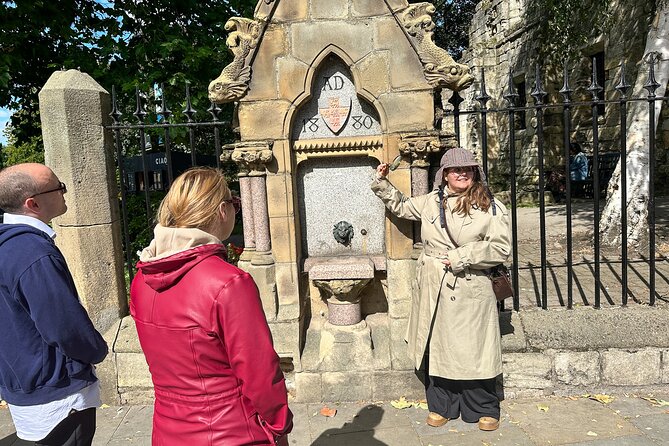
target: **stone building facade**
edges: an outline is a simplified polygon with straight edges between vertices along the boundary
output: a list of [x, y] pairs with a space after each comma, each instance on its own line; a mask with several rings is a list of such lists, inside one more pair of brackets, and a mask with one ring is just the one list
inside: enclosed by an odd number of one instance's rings
[[[537, 57], [544, 43], [536, 37], [536, 20], [528, 15], [528, 1], [516, 0], [485, 0], [478, 4], [470, 29], [470, 41], [461, 61], [469, 66], [480, 80], [481, 69], [485, 70], [486, 89], [491, 98], [487, 108], [507, 108], [509, 103], [502, 97], [508, 93], [510, 76], [519, 97], [518, 106], [530, 107], [535, 103], [531, 94], [536, 84], [536, 66], [541, 66], [541, 76], [548, 103], [561, 104], [564, 98], [559, 92], [563, 85], [563, 66], [552, 66]], [[647, 65], [642, 62], [648, 28], [655, 15], [655, 0], [611, 1], [607, 13], [611, 21], [608, 33], [595, 36], [579, 49], [579, 54], [559, 55], [558, 60], [570, 58], [567, 71], [574, 101], [589, 101], [593, 98], [587, 87], [591, 86], [593, 59], [597, 69], [598, 84], [604, 89], [599, 98], [616, 101], [620, 97], [615, 88], [620, 79], [621, 64], [625, 62], [627, 82], [632, 85], [639, 74], [647, 76]], [[537, 123], [534, 109], [517, 114], [515, 123], [516, 163], [521, 187], [537, 183]], [[488, 135], [492, 180], [500, 188], [508, 187], [509, 116], [505, 113], [489, 113], [488, 122]], [[563, 118], [561, 107], [546, 108], [544, 118], [545, 150], [545, 165], [548, 170], [564, 165]], [[619, 151], [620, 125], [620, 111], [617, 103], [599, 106], [599, 152]], [[587, 104], [572, 108], [570, 140], [579, 142], [588, 154], [592, 153], [593, 138], [592, 107]], [[658, 132], [657, 149], [658, 178], [669, 171], [666, 146], [669, 141], [669, 111], [663, 106]], [[461, 122], [463, 143], [481, 152], [481, 124], [479, 115], [470, 115]], [[479, 105], [475, 98], [480, 93], [480, 84], [475, 84], [474, 88], [468, 90], [461, 108], [477, 109]], [[604, 20], [602, 16], [591, 20]]]

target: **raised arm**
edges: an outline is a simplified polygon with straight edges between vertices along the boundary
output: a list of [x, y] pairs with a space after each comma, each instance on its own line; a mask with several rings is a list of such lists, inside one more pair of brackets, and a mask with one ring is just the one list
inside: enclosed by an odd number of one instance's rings
[[377, 168], [376, 177], [371, 186], [372, 191], [382, 200], [391, 213], [400, 218], [418, 221], [421, 219], [421, 214], [426, 202], [427, 196], [425, 195], [417, 197], [407, 197], [393, 186], [387, 179], [388, 171], [388, 164], [382, 163]]

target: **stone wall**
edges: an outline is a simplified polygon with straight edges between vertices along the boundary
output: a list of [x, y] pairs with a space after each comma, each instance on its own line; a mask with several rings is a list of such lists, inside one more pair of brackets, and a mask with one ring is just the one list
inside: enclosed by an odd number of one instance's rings
[[[546, 395], [576, 395], [587, 393], [667, 392], [669, 388], [669, 333], [666, 329], [666, 322], [669, 318], [669, 308], [665, 306], [653, 307], [595, 309], [591, 307], [578, 307], [571, 310], [552, 309], [548, 311], [537, 309], [528, 309], [518, 313], [506, 311], [501, 314], [503, 361], [502, 389], [506, 398]], [[292, 400], [303, 402], [371, 401], [396, 399], [402, 397], [424, 399], [423, 386], [405, 355], [401, 355], [402, 338], [406, 327], [405, 311], [396, 307], [390, 320], [376, 315], [367, 318], [375, 348], [358, 358], [353, 344], [366, 342], [353, 332], [348, 332], [347, 355], [320, 362], [316, 359], [321, 348], [337, 348], [334, 344], [311, 338], [305, 349], [305, 369], [300, 374], [285, 368]], [[119, 400], [107, 403], [140, 404], [150, 403], [153, 397], [150, 375], [140, 348], [133, 321], [128, 317], [123, 322], [114, 346], [114, 360], [117, 364]], [[391, 345], [396, 345], [400, 354], [392, 353]], [[392, 357], [392, 368], [387, 365], [387, 357]], [[355, 367], [358, 362], [366, 367]]]
[[[546, 66], [545, 61], [535, 59], [543, 43], [536, 38], [534, 20], [527, 16], [526, 2], [515, 0], [486, 0], [478, 4], [470, 29], [470, 44], [461, 61], [470, 66], [480, 80], [481, 69], [485, 69], [486, 89], [491, 98], [487, 108], [509, 107], [503, 96], [508, 90], [510, 72], [516, 88], [524, 87], [525, 105], [531, 107], [534, 103], [531, 93], [535, 86], [536, 64], [542, 65], [542, 83], [549, 103], [562, 103], [563, 99], [559, 92], [563, 85], [563, 66]], [[639, 72], [649, 24], [654, 16], [654, 0], [636, 0], [631, 1], [612, 1], [608, 7], [612, 22], [609, 34], [596, 36], [580, 48], [580, 54], [568, 56], [577, 61], [570, 63], [568, 73], [574, 101], [591, 101], [591, 94], [587, 90], [591, 83], [592, 71], [592, 55], [604, 52], [604, 93], [606, 101], [620, 98], [614, 87], [619, 82], [621, 62], [625, 62], [628, 83], [633, 84]], [[527, 110], [524, 120], [516, 116], [516, 164], [520, 186], [537, 183], [537, 123], [534, 110]], [[491, 164], [491, 182], [502, 187], [508, 187], [509, 118], [507, 113], [490, 113], [488, 119], [488, 139]], [[546, 169], [564, 165], [563, 118], [561, 107], [545, 110], [544, 124], [545, 146], [544, 155]], [[618, 104], [606, 104], [605, 115], [598, 118], [600, 152], [619, 151], [620, 117]], [[589, 105], [573, 107], [572, 112], [570, 140], [580, 142], [586, 153], [592, 153], [593, 138], [592, 109]], [[463, 144], [481, 152], [481, 123], [477, 114], [461, 119]], [[657, 147], [660, 172], [664, 172], [669, 166], [666, 160], [665, 135], [660, 133]], [[475, 97], [480, 90], [480, 83], [466, 91], [465, 103], [460, 107], [479, 108]], [[669, 126], [665, 111], [659, 129]]]

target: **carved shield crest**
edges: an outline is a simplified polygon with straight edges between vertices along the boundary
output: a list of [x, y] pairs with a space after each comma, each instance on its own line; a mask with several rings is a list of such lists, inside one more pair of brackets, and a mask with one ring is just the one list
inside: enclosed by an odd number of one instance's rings
[[344, 106], [340, 104], [340, 97], [328, 97], [327, 102], [328, 108], [323, 108], [319, 107], [319, 113], [326, 124], [331, 131], [336, 134], [343, 128], [347, 121], [351, 111], [351, 106], [352, 102], [351, 98], [348, 98], [348, 104]]

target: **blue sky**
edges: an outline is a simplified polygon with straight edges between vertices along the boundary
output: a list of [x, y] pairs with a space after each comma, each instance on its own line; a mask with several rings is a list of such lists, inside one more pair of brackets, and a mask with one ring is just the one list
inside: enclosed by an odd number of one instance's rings
[[0, 108], [0, 144], [4, 144], [3, 145], [7, 143], [7, 139], [5, 134], [4, 133], [5, 126], [6, 126], [8, 122], [11, 115], [11, 113], [8, 109], [2, 108]]

